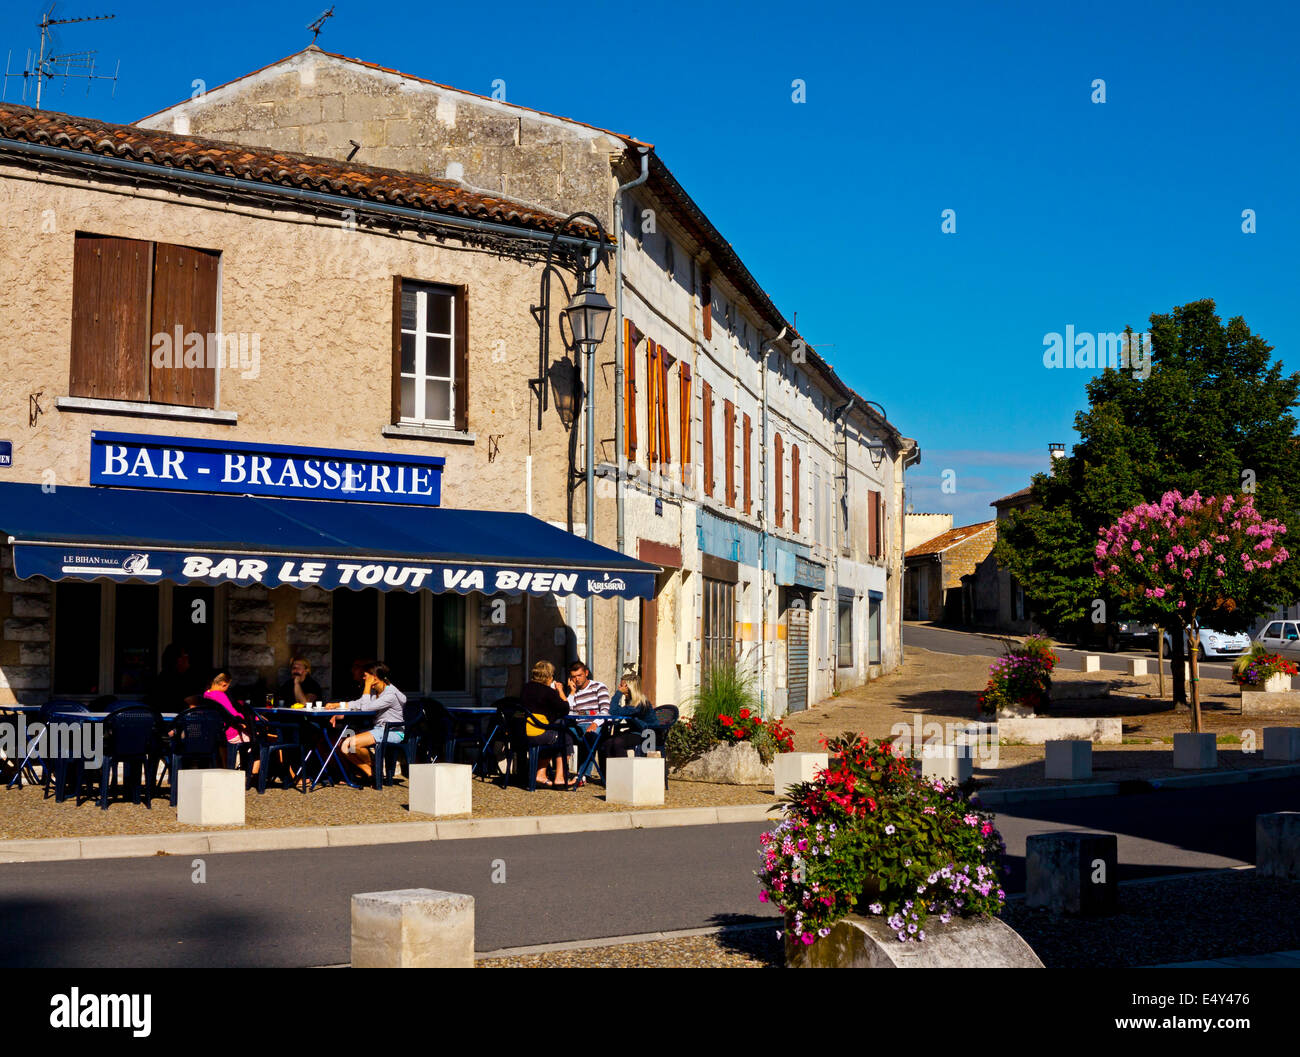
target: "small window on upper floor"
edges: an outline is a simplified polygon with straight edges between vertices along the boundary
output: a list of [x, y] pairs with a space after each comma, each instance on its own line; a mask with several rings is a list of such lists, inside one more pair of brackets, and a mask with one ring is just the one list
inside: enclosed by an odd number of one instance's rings
[[427, 283], [394, 277], [394, 297], [392, 391], [394, 422], [468, 430], [467, 404], [468, 358], [466, 288]]
[[675, 280], [675, 251], [673, 241], [669, 238], [665, 237], [665, 272], [670, 282]]

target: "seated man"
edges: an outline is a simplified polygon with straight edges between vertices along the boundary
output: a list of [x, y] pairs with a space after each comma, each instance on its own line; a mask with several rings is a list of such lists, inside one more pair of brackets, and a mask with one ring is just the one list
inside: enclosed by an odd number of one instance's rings
[[[590, 670], [582, 661], [574, 661], [568, 668], [569, 707], [571, 715], [580, 717], [597, 713], [609, 713], [610, 693], [606, 685], [591, 678]], [[599, 736], [601, 729], [600, 722], [583, 722], [579, 717], [578, 726], [583, 732], [584, 747], [589, 748]]]
[[283, 701], [285, 706], [314, 703], [322, 699], [322, 691], [320, 685], [310, 676], [311, 664], [304, 656], [297, 655], [292, 658], [290, 668], [290, 679], [278, 688], [276, 696], [277, 701]]

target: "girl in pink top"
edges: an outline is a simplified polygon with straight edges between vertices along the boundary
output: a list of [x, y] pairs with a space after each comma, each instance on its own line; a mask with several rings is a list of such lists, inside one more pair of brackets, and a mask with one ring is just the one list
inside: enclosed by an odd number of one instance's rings
[[[231, 676], [227, 671], [219, 670], [214, 676], [208, 689], [204, 694], [204, 698], [216, 702], [232, 716], [238, 718], [242, 721], [242, 715], [234, 706], [230, 700], [227, 692], [231, 684]], [[249, 741], [249, 736], [235, 727], [228, 724], [226, 731], [227, 742], [232, 744], [245, 743]]]

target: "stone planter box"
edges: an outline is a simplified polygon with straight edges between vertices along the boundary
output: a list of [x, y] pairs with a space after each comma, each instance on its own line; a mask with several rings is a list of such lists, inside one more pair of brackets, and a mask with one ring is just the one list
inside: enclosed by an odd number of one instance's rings
[[1175, 769], [1194, 770], [1212, 769], [1217, 767], [1217, 756], [1216, 737], [1213, 732], [1188, 732], [1174, 734], [1174, 754], [1173, 765]]
[[997, 734], [999, 741], [1006, 743], [1044, 744], [1048, 741], [1069, 740], [1080, 740], [1103, 744], [1122, 744], [1122, 720], [1118, 717], [1091, 718], [1081, 717], [1058, 717], [1036, 716], [1031, 718], [1000, 718], [997, 725]]
[[1273, 691], [1246, 691], [1244, 687], [1241, 696], [1242, 715], [1263, 715], [1281, 713], [1300, 712], [1300, 692], [1291, 690]]
[[688, 780], [724, 784], [770, 786], [774, 785], [774, 767], [770, 764], [764, 766], [756, 749], [750, 744], [742, 742], [734, 744], [723, 744], [716, 746], [700, 757], [671, 772], [672, 777]]
[[1262, 693], [1282, 693], [1291, 691], [1292, 676], [1280, 673], [1269, 677], [1263, 684], [1254, 685], [1242, 684], [1241, 688], [1243, 695]]
[[786, 967], [794, 968], [1043, 968], [1042, 962], [1023, 939], [1005, 923], [995, 918], [956, 919], [943, 926], [935, 916], [927, 923], [925, 941], [901, 943], [879, 917], [862, 917], [851, 915], [835, 923], [829, 935], [808, 946], [786, 939]]

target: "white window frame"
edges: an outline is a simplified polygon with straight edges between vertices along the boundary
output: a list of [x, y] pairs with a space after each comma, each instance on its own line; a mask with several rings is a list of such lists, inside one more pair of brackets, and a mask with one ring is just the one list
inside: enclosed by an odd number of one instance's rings
[[[416, 325], [414, 330], [401, 327], [402, 336], [411, 335], [415, 340], [414, 373], [410, 374], [401, 369], [402, 365], [399, 361], [399, 402], [401, 382], [410, 378], [414, 383], [414, 404], [412, 416], [400, 416], [399, 423], [454, 428], [457, 414], [455, 376], [457, 361], [456, 334], [456, 299], [454, 290], [440, 288], [435, 284], [429, 284], [403, 279], [401, 295], [404, 301], [408, 284], [416, 295]], [[426, 383], [430, 381], [446, 381], [448, 385], [448, 417], [444, 419], [428, 417], [426, 405]], [[430, 293], [447, 297], [450, 302], [449, 333], [428, 331]], [[448, 375], [444, 376], [430, 373], [426, 370], [429, 361], [428, 342], [430, 338], [449, 339]]]

